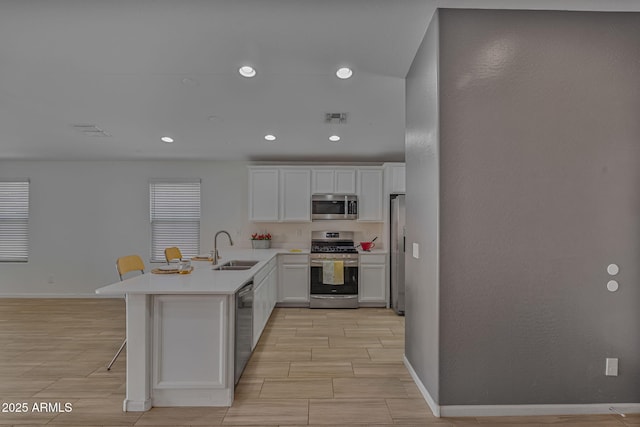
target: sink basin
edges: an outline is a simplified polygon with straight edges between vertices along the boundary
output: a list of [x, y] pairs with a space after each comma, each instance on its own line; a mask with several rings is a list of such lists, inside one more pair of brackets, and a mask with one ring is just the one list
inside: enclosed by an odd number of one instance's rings
[[231, 260], [221, 265], [224, 266], [246, 266], [251, 267], [257, 264], [260, 261], [248, 260]]
[[246, 260], [232, 260], [213, 268], [213, 270], [234, 271], [238, 271], [247, 270], [251, 268], [260, 261]]
[[213, 270], [230, 271], [238, 271], [247, 270], [251, 268], [251, 266], [236, 266], [224, 265], [220, 265], [222, 266], [214, 267]]

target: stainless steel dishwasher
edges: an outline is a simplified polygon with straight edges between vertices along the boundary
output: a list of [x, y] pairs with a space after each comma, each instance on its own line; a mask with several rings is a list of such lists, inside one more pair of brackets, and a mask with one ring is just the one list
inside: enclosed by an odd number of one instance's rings
[[235, 331], [235, 343], [234, 384], [237, 384], [242, 373], [251, 355], [253, 336], [253, 301], [254, 297], [253, 290], [253, 280], [243, 286], [236, 294]]

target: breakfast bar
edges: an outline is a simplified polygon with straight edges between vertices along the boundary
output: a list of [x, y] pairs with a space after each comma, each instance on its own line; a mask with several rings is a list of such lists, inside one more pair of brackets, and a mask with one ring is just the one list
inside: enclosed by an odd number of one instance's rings
[[272, 264], [277, 254], [283, 250], [272, 249], [248, 250], [226, 250], [217, 264], [221, 265], [232, 260], [250, 260], [259, 261], [245, 270], [214, 270], [215, 266], [206, 261], [193, 261], [194, 269], [190, 274], [162, 274], [146, 273], [97, 289], [96, 293], [103, 296], [126, 296], [127, 369], [126, 388], [126, 397], [123, 404], [123, 411], [146, 411], [155, 406], [230, 406], [234, 396], [235, 295], [239, 290]]

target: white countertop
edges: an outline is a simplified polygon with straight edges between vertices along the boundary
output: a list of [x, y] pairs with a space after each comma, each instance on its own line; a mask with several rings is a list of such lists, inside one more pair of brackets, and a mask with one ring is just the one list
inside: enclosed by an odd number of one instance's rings
[[229, 249], [225, 248], [220, 250], [221, 258], [218, 262], [218, 266], [232, 260], [254, 260], [260, 262], [248, 270], [236, 271], [219, 271], [212, 270], [213, 266], [210, 261], [191, 261], [195, 269], [189, 274], [155, 274], [150, 272], [161, 265], [149, 264], [145, 274], [138, 275], [110, 285], [102, 287], [96, 290], [97, 294], [107, 296], [121, 296], [127, 294], [233, 294], [238, 290], [279, 253], [292, 255], [299, 254], [305, 255], [309, 253], [309, 249], [304, 249], [300, 252], [292, 252], [288, 249]]
[[368, 255], [383, 254], [387, 254], [388, 252], [388, 250], [382, 249], [375, 249], [375, 248], [369, 251], [365, 251], [359, 248], [357, 252], [361, 255], [365, 255], [370, 254]]

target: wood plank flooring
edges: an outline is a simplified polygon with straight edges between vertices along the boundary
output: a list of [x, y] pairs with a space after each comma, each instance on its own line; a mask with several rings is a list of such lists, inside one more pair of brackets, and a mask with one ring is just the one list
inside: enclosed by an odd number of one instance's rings
[[[434, 418], [402, 363], [404, 341], [404, 319], [385, 309], [334, 310], [276, 309], [240, 381], [233, 406], [229, 408], [154, 408], [146, 413], [121, 412], [125, 392], [125, 350], [110, 372], [105, 368], [124, 337], [125, 317], [123, 300], [98, 299], [0, 299], [0, 403], [5, 404], [25, 402], [28, 408], [26, 413], [0, 412], [0, 425], [31, 426], [274, 426], [441, 426], [544, 426], [556, 423], [566, 427], [585, 426], [623, 426], [640, 425], [640, 415], [628, 415], [626, 419], [615, 415], [580, 416], [456, 418]], [[34, 412], [33, 405], [48, 404], [72, 404], [72, 412]]]

